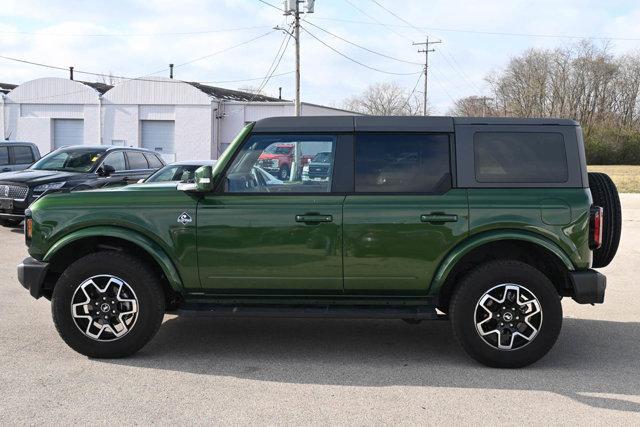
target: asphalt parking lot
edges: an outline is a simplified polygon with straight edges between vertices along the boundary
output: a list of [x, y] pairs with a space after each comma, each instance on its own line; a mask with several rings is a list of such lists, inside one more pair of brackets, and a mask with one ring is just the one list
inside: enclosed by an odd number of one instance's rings
[[168, 315], [156, 338], [134, 357], [117, 360], [91, 360], [70, 350], [58, 336], [51, 321], [49, 301], [32, 299], [17, 281], [15, 267], [26, 254], [21, 230], [0, 228], [0, 396], [0, 424], [162, 424], [177, 423], [200, 424], [446, 424], [464, 423], [485, 424], [640, 424], [640, 248], [640, 194], [622, 196], [624, 222], [621, 246], [616, 259], [605, 271], [609, 282], [605, 305], [581, 306], [568, 299], [563, 302], [565, 317], [562, 333], [554, 349], [536, 365], [520, 370], [497, 370], [483, 367], [472, 361], [456, 345], [448, 322], [426, 322], [412, 326], [399, 321], [388, 321], [180, 318]]

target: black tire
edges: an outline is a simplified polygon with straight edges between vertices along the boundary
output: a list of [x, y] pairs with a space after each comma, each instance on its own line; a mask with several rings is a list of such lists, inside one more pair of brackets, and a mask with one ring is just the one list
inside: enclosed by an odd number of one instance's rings
[[281, 166], [278, 173], [278, 179], [282, 180], [286, 180], [289, 179], [290, 170], [289, 166], [285, 165]]
[[[464, 350], [474, 359], [487, 366], [499, 368], [519, 368], [532, 364], [544, 356], [552, 348], [560, 333], [562, 322], [562, 308], [559, 295], [550, 280], [540, 271], [525, 263], [513, 260], [499, 260], [485, 263], [472, 270], [459, 283], [451, 300], [449, 313], [456, 338]], [[496, 336], [490, 333], [484, 339], [476, 327], [476, 306], [486, 293], [505, 284], [515, 284], [532, 293], [539, 300], [540, 315], [537, 335], [526, 332], [532, 339], [528, 341], [518, 337], [519, 342], [527, 342], [523, 345], [509, 350], [501, 349], [484, 340]], [[504, 303], [499, 303], [494, 314], [498, 316], [504, 307], [499, 307]], [[496, 321], [497, 326], [501, 320], [507, 320], [503, 311], [501, 319]], [[511, 336], [499, 332], [498, 336], [507, 337]], [[515, 342], [516, 335], [514, 333], [511, 344]], [[507, 303], [504, 311], [510, 311]], [[531, 321], [535, 322], [537, 317], [531, 317]], [[502, 295], [507, 296], [507, 290]], [[519, 321], [511, 320], [514, 324]]]
[[593, 251], [593, 260], [592, 265], [595, 269], [607, 266], [614, 258], [618, 249], [621, 235], [622, 215], [621, 207], [618, 192], [614, 183], [608, 175], [603, 173], [593, 173], [588, 173], [589, 185], [593, 199], [593, 204], [603, 208], [604, 220], [602, 238], [602, 244], [600, 248]]
[[[157, 332], [161, 324], [165, 310], [165, 300], [161, 285], [155, 273], [137, 258], [125, 253], [114, 251], [103, 251], [87, 255], [71, 264], [62, 274], [54, 287], [52, 299], [52, 313], [55, 326], [62, 339], [74, 350], [86, 356], [97, 358], [115, 358], [128, 356], [136, 352], [149, 342]], [[138, 310], [136, 320], [125, 335], [110, 341], [100, 341], [87, 336], [76, 323], [71, 313], [72, 303], [76, 291], [87, 279], [100, 275], [112, 275], [124, 281], [133, 291], [137, 300]]]

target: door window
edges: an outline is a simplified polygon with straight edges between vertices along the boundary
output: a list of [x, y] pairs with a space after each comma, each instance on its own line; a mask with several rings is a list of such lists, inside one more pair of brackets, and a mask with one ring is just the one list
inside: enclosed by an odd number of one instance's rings
[[15, 164], [30, 164], [34, 162], [34, 158], [31, 147], [25, 146], [14, 146], [13, 148], [14, 160]]
[[117, 151], [109, 154], [104, 160], [103, 164], [112, 166], [116, 172], [118, 172], [126, 170], [126, 166], [124, 156], [124, 151]]
[[129, 170], [135, 170], [148, 169], [149, 167], [147, 162], [142, 152], [129, 151], [127, 154], [129, 162]]
[[330, 193], [333, 170], [336, 136], [326, 135], [253, 135], [244, 145], [234, 160], [227, 172], [225, 183], [225, 193]]
[[451, 188], [450, 157], [449, 139], [447, 135], [401, 134], [361, 134], [356, 137], [355, 168], [355, 191], [362, 193], [434, 193], [443, 192]]

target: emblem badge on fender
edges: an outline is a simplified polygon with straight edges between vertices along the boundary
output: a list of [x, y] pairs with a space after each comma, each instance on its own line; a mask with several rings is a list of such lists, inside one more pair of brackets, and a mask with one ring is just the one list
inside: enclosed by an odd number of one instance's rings
[[183, 224], [181, 225], [185, 225], [192, 222], [192, 219], [188, 213], [184, 212], [183, 212], [178, 216], [177, 221], [177, 222]]

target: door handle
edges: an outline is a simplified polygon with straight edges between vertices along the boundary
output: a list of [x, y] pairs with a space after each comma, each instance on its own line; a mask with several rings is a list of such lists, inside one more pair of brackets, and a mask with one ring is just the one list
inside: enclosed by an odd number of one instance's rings
[[326, 222], [332, 222], [333, 220], [332, 215], [310, 214], [306, 214], [302, 215], [295, 215], [295, 222], [301, 222], [307, 224], [319, 223]]
[[429, 214], [422, 214], [420, 217], [421, 222], [435, 223], [456, 222], [458, 221], [458, 216], [453, 214], [435, 213]]
[[8, 168], [4, 168], [3, 167], [2, 172], [7, 172], [11, 171], [11, 168], [10, 168], [6, 167]]

